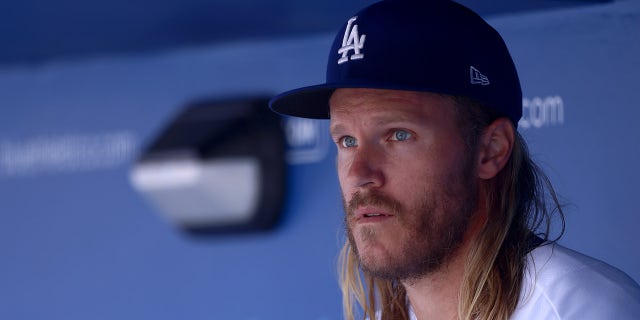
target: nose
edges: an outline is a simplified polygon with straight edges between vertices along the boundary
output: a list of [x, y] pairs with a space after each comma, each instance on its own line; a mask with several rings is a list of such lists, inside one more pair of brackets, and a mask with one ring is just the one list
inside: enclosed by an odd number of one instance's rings
[[382, 168], [384, 163], [383, 156], [375, 147], [368, 147], [360, 146], [353, 154], [349, 166], [347, 176], [351, 187], [356, 189], [369, 188], [376, 188], [380, 187], [384, 184], [385, 180]]

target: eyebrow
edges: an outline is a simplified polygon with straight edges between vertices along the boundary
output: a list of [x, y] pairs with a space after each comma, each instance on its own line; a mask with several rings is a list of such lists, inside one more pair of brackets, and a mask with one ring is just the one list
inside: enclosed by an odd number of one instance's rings
[[[402, 113], [400, 114], [396, 114], [392, 116], [386, 114], [377, 116], [373, 116], [371, 123], [376, 126], [381, 126], [396, 123], [416, 123], [416, 118], [406, 114]], [[340, 122], [336, 124], [331, 124], [329, 129], [330, 135], [335, 135], [343, 132], [348, 131], [348, 127]]]
[[341, 133], [347, 131], [346, 126], [345, 126], [341, 124], [331, 124], [329, 130], [330, 135], [333, 136]]

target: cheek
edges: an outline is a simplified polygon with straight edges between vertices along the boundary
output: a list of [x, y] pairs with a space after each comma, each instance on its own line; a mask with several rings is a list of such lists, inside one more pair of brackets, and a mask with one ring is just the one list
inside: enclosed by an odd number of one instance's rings
[[351, 166], [350, 164], [351, 162], [347, 156], [345, 155], [338, 154], [336, 157], [336, 165], [335, 165], [340, 185], [343, 190], [346, 190], [347, 184], [347, 179], [349, 171]]
[[457, 167], [458, 158], [451, 155], [450, 150], [443, 152], [439, 152], [431, 148], [418, 151], [408, 152], [401, 158], [396, 159], [390, 167], [388, 172], [390, 188], [397, 199], [408, 201], [413, 203], [416, 199], [422, 199], [426, 193], [431, 193], [436, 191], [442, 183], [447, 183], [446, 179]]
[[431, 176], [436, 172], [440, 166], [438, 162], [438, 158], [433, 156], [434, 153], [424, 151], [425, 149], [412, 148], [411, 150], [402, 150], [402, 152], [397, 152], [390, 162], [387, 168], [390, 176], [395, 176], [395, 181], [408, 186], [415, 183], [420, 182], [427, 177]]
[[336, 170], [341, 187], [343, 187], [344, 179], [345, 176], [346, 178], [346, 172], [344, 162], [340, 157], [341, 156], [337, 156], [336, 159], [336, 165], [335, 163]]
[[398, 160], [394, 161], [398, 171], [407, 176], [438, 176], [457, 169], [464, 155], [464, 150], [460, 148], [457, 144], [449, 143], [436, 143], [438, 142], [415, 147], [401, 153]]

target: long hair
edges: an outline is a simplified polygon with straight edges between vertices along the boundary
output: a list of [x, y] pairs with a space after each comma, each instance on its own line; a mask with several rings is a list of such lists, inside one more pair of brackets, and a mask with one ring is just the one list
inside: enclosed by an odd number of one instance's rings
[[[524, 139], [516, 132], [513, 149], [507, 164], [495, 177], [482, 183], [486, 184], [485, 202], [488, 218], [485, 226], [472, 244], [465, 262], [465, 269], [459, 295], [458, 318], [466, 320], [479, 319], [508, 319], [517, 306], [525, 270], [526, 255], [532, 248], [532, 240], [538, 238], [546, 242], [555, 242], [563, 235], [565, 222], [560, 203], [548, 178], [531, 159]], [[346, 320], [353, 320], [357, 318], [389, 320], [408, 319], [406, 291], [400, 281], [380, 279], [362, 271], [357, 257], [347, 239], [340, 253], [339, 264], [340, 282], [342, 291], [344, 316]], [[463, 97], [452, 97], [455, 107], [458, 124], [469, 155], [474, 156], [477, 152], [480, 138], [483, 132], [497, 117], [490, 109], [470, 99]], [[561, 228], [557, 237], [551, 238], [551, 225], [557, 214]]]

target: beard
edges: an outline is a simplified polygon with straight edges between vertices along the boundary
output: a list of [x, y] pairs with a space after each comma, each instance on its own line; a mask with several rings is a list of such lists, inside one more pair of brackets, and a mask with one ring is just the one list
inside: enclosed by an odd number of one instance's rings
[[[354, 193], [348, 204], [343, 198], [343, 203], [346, 215], [345, 222], [348, 239], [363, 272], [377, 278], [393, 280], [407, 280], [418, 279], [441, 269], [453, 256], [462, 243], [472, 215], [476, 208], [477, 182], [472, 177], [472, 168], [468, 162], [458, 175], [443, 176], [439, 183], [431, 190], [425, 190], [421, 199], [410, 205], [405, 205], [392, 198], [377, 191], [370, 190]], [[390, 212], [401, 227], [400, 232], [392, 241], [400, 241], [398, 250], [391, 252], [389, 258], [382, 262], [373, 257], [362, 254], [358, 248], [354, 231], [354, 211], [360, 206], [374, 206]], [[364, 246], [368, 242], [376, 241], [378, 237], [378, 229], [365, 225], [361, 225], [357, 235]]]

